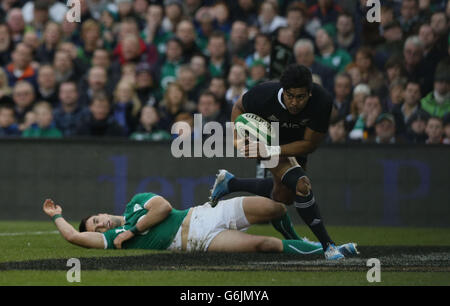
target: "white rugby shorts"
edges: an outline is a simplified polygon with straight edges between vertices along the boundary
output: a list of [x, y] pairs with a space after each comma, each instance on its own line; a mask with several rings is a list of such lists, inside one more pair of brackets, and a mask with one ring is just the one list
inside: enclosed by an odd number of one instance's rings
[[[250, 225], [245, 215], [243, 208], [243, 197], [238, 197], [221, 201], [214, 208], [208, 203], [192, 208], [193, 210], [190, 221], [187, 246], [187, 251], [190, 252], [199, 251], [206, 252], [212, 240], [221, 232], [225, 230], [238, 230], [243, 231], [247, 230]], [[168, 250], [182, 251], [181, 232], [181, 225], [172, 243], [168, 248]]]

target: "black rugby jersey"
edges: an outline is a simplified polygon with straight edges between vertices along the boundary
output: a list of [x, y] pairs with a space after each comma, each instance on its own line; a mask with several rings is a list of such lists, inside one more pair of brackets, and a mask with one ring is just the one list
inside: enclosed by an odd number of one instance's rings
[[266, 82], [256, 86], [243, 95], [242, 102], [245, 112], [257, 114], [269, 122], [279, 122], [280, 132], [279, 145], [284, 144], [304, 139], [305, 126], [317, 132], [323, 133], [327, 133], [333, 101], [331, 95], [321, 86], [314, 83], [313, 86], [311, 96], [304, 109], [298, 114], [294, 115], [290, 114], [283, 103], [282, 94], [283, 91], [280, 82]]

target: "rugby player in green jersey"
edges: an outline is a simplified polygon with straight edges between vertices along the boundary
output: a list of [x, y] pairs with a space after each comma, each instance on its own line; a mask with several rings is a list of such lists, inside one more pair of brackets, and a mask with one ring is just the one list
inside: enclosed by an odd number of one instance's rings
[[168, 201], [162, 197], [153, 193], [142, 193], [134, 196], [127, 205], [124, 214], [120, 216], [101, 214], [90, 216], [82, 220], [78, 231], [62, 217], [62, 208], [50, 199], [45, 200], [43, 207], [44, 212], [51, 217], [64, 239], [73, 244], [86, 248], [113, 249], [150, 249], [155, 250], [219, 252], [278, 252], [302, 254], [323, 254], [323, 250], [319, 243], [297, 240], [283, 240], [273, 237], [253, 235], [244, 232], [251, 224], [265, 223], [286, 213], [286, 207], [280, 203], [264, 197], [238, 197], [227, 200], [221, 201], [214, 208], [208, 203], [183, 210], [174, 209]]

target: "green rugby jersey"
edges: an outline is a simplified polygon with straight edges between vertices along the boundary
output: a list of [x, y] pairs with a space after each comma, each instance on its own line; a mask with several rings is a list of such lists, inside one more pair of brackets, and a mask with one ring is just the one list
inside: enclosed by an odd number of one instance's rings
[[[170, 245], [189, 210], [190, 209], [182, 210], [171, 209], [172, 210], [168, 217], [160, 223], [155, 226], [123, 243], [121, 248], [128, 249], [149, 249], [162, 250], [167, 249]], [[126, 225], [109, 230], [103, 234], [105, 242], [105, 248], [110, 249], [114, 249], [114, 240], [118, 235], [134, 226], [139, 220], [141, 218], [147, 214], [148, 210], [143, 207], [149, 200], [157, 195], [153, 193], [142, 193], [140, 194], [136, 194], [127, 205], [123, 215], [125, 218]]]

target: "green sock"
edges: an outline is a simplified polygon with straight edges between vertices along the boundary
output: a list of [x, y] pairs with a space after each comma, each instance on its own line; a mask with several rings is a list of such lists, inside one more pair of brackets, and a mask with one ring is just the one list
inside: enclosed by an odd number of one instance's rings
[[284, 214], [281, 218], [272, 220], [271, 222], [275, 229], [282, 234], [285, 239], [296, 240], [302, 240], [295, 231], [295, 230], [288, 214], [289, 213]]
[[315, 245], [311, 243], [300, 240], [282, 240], [283, 246], [283, 253], [290, 254], [301, 254], [305, 255], [310, 254], [323, 254], [323, 249], [321, 245]]

